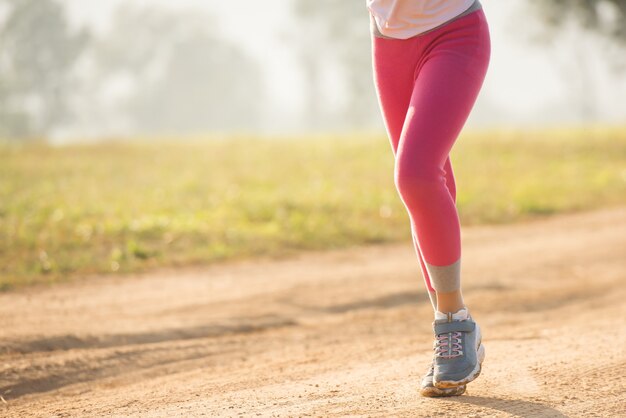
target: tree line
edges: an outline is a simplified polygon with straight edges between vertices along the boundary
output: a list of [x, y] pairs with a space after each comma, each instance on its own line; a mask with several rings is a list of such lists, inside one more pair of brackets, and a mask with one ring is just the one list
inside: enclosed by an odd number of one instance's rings
[[125, 7], [119, 9], [112, 20], [112, 27], [104, 35], [70, 26], [64, 5], [58, 0], [9, 0], [0, 29], [0, 136], [7, 138], [40, 138], [81, 116], [86, 124], [99, 125], [103, 132], [136, 132], [148, 134], [171, 134], [212, 130], [225, 130], [235, 125], [242, 128], [254, 127], [262, 112], [262, 99], [249, 101], [249, 97], [262, 98], [264, 88], [258, 64], [238, 47], [213, 33], [209, 17], [191, 13], [162, 12], [156, 9]]
[[[70, 123], [99, 127], [99, 132], [130, 132], [146, 134], [174, 134], [238, 129], [253, 130], [261, 126], [265, 116], [268, 93], [261, 65], [238, 45], [219, 36], [211, 23], [215, 17], [194, 12], [167, 12], [158, 9], [132, 7], [127, 3], [115, 13], [110, 30], [103, 33], [71, 26], [62, 0], [6, 0], [0, 7], [0, 138], [42, 138]], [[289, 4], [298, 30], [289, 40], [304, 78], [302, 129], [326, 129], [363, 127], [378, 119], [376, 102], [372, 93], [367, 12], [362, 2], [326, 0], [292, 0]], [[583, 26], [626, 44], [626, 0], [532, 0], [531, 4], [548, 26], [556, 28], [569, 19], [575, 19]], [[329, 109], [323, 104], [328, 90], [323, 72], [329, 64], [341, 75], [340, 108]]]

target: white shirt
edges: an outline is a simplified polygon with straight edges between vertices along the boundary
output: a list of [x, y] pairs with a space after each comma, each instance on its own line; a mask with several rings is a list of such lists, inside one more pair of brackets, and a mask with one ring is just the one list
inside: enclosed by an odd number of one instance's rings
[[385, 36], [400, 39], [406, 39], [436, 27], [466, 11], [476, 0], [366, 0], [367, 7], [373, 17], [379, 32]]

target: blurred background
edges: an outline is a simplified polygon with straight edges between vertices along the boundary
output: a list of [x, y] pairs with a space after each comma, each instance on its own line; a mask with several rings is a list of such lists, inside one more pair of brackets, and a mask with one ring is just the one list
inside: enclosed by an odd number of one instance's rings
[[[392, 183], [393, 162], [377, 104], [371, 75], [369, 21], [364, 1], [298, 0], [239, 1], [195, 0], [111, 0], [92, 2], [76, 0], [1, 0], [0, 5], [0, 181], [0, 287], [9, 288], [17, 284], [54, 281], [94, 273], [133, 271], [147, 267], [200, 263], [248, 255], [281, 255], [294, 250], [328, 248], [409, 238], [408, 221]], [[459, 184], [459, 208], [464, 224], [504, 222], [625, 202], [626, 1], [481, 0], [492, 31], [492, 59], [485, 85], [453, 157]]]
[[[46, 138], [56, 143], [94, 140], [114, 136], [202, 134], [218, 132], [246, 132], [268, 134], [382, 129], [371, 78], [367, 11], [363, 1], [344, 2], [295, 0], [270, 0], [262, 3], [252, 0], [224, 2], [213, 0], [150, 1], [4, 0], [0, 3], [0, 83], [0, 135], [6, 138]], [[620, 104], [626, 94], [624, 1], [507, 1], [483, 0], [492, 32], [493, 58], [483, 92], [469, 122], [470, 127], [549, 125], [622, 122], [626, 117], [626, 107]]]

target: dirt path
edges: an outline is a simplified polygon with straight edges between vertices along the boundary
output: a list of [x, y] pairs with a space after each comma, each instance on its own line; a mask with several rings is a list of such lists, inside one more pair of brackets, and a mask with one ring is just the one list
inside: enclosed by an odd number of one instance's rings
[[123, 278], [93, 278], [79, 283], [0, 294], [0, 395], [0, 416], [347, 416], [556, 417], [573, 416], [615, 417], [626, 412], [626, 208], [563, 216], [525, 224], [463, 229], [465, 298], [482, 328], [487, 355], [482, 376], [468, 387], [468, 395], [439, 401], [420, 397], [415, 390], [431, 356], [431, 313], [412, 248], [408, 243], [311, 254], [283, 261], [262, 260]]

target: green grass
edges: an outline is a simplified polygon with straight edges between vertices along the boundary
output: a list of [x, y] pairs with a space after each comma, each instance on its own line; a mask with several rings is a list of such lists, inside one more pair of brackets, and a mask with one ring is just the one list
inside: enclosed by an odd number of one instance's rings
[[[198, 142], [108, 143], [90, 146], [0, 145], [0, 290], [32, 283], [51, 283], [94, 273], [139, 271], [154, 267], [208, 263], [225, 259], [263, 255], [278, 256], [301, 250], [337, 248], [360, 244], [409, 239], [408, 218], [393, 184], [393, 156], [385, 136], [351, 136], [286, 139], [232, 138]], [[626, 203], [626, 128], [511, 132], [499, 131], [465, 134], [459, 140], [452, 156], [458, 187], [458, 205], [463, 225], [517, 221], [538, 216]]]

